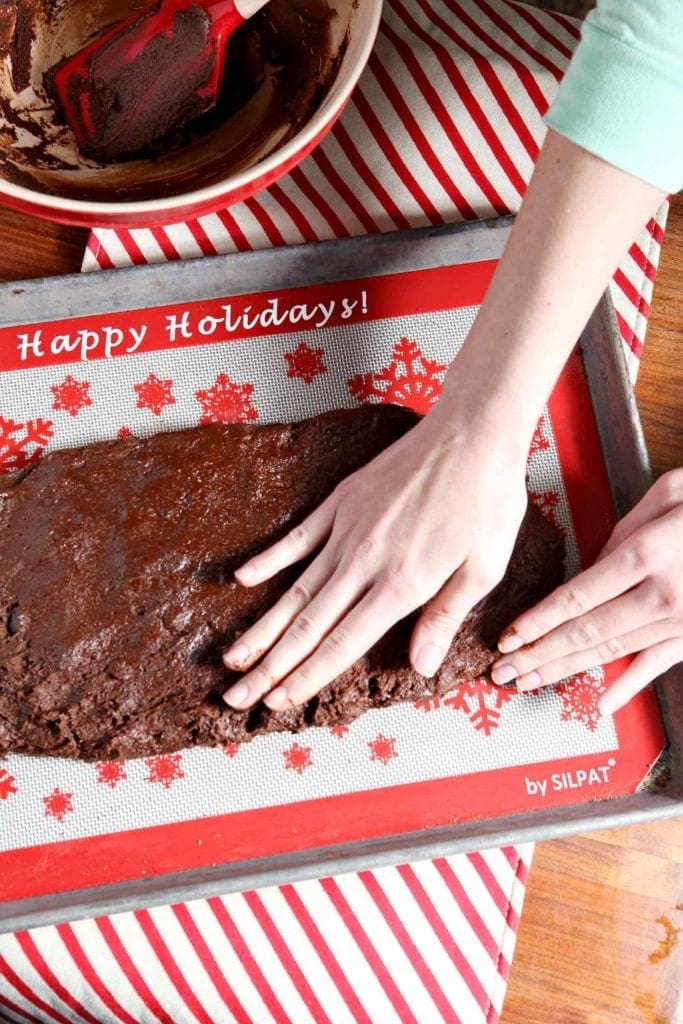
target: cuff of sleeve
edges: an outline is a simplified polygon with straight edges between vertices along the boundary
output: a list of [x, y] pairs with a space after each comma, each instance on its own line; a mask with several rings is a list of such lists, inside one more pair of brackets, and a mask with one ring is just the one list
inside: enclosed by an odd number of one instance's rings
[[562, 82], [557, 96], [544, 120], [548, 126], [590, 152], [617, 167], [667, 192], [676, 193], [683, 185], [683, 70], [677, 60], [674, 66], [662, 56], [660, 60], [585, 22], [582, 38]]

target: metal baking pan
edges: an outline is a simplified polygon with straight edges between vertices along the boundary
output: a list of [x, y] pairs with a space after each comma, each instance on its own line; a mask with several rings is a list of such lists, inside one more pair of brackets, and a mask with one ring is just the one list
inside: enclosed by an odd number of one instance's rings
[[[0, 931], [15, 930], [58, 921], [235, 891], [482, 848], [550, 838], [683, 815], [683, 666], [677, 666], [657, 681], [656, 688], [666, 735], [665, 768], [656, 770], [634, 795], [468, 822], [362, 842], [209, 867], [0, 905]], [[132, 269], [0, 285], [0, 327], [73, 317], [89, 313], [121, 311], [264, 290], [355, 279], [384, 274], [499, 258], [511, 226], [509, 218], [489, 222], [418, 230]], [[580, 338], [580, 349], [617, 514], [622, 516], [640, 499], [651, 481], [646, 449], [611, 303], [606, 293]]]

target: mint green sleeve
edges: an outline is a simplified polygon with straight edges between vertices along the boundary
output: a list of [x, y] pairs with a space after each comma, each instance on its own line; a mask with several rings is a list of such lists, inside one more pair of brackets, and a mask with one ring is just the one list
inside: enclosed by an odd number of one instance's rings
[[600, 0], [583, 23], [581, 39], [562, 82], [557, 96], [544, 119], [548, 126], [609, 163], [667, 192], [675, 193], [683, 187], [683, 0]]

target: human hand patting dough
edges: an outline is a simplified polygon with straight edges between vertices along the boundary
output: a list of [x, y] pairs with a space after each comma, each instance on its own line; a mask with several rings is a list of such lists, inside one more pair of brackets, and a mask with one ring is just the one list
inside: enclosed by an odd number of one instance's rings
[[604, 162], [551, 130], [548, 135], [506, 249], [469, 336], [451, 366], [438, 404], [414, 430], [349, 479], [296, 531], [237, 570], [237, 580], [250, 587], [323, 547], [292, 589], [223, 656], [227, 667], [247, 674], [224, 695], [230, 705], [244, 710], [262, 698], [273, 710], [305, 702], [365, 652], [393, 624], [423, 603], [428, 603], [411, 640], [410, 661], [419, 672], [432, 676], [443, 658], [449, 642], [468, 611], [502, 578], [525, 507], [524, 467], [533, 431], [564, 363], [624, 251], [663, 197], [662, 191]]
[[[426, 676], [435, 673], [461, 620], [503, 575], [525, 507], [524, 464], [533, 430], [563, 364], [623, 251], [661, 198], [662, 192], [602, 161], [550, 131], [505, 252], [469, 337], [450, 369], [439, 404], [415, 429], [343, 484], [302, 526], [237, 571], [237, 581], [250, 587], [322, 548], [296, 585], [224, 655], [227, 667], [247, 674], [225, 694], [229, 705], [247, 709], [262, 698], [273, 710], [306, 701], [365, 652], [393, 623], [426, 602], [410, 646], [411, 664]], [[596, 243], [586, 252], [585, 233], [589, 224]]]
[[601, 697], [600, 709], [603, 714], [613, 714], [646, 685], [683, 658], [683, 467], [663, 475], [633, 510], [618, 523], [595, 565], [559, 588], [533, 608], [517, 618], [501, 638], [498, 646], [503, 655], [494, 665], [492, 679], [500, 685], [516, 679], [518, 689], [528, 691], [557, 682], [567, 676], [596, 665], [604, 664], [630, 654], [638, 655]]
[[[458, 418], [445, 422], [438, 408], [365, 467], [348, 477], [312, 515], [274, 546], [252, 559], [236, 573], [238, 581], [250, 587], [265, 581], [284, 568], [321, 549], [299, 580], [259, 622], [246, 632], [224, 657], [230, 669], [249, 670], [262, 653], [266, 656], [227, 693], [226, 700], [235, 708], [246, 709], [262, 698], [274, 710], [302, 703], [349, 667], [398, 621], [425, 604], [411, 637], [410, 660], [419, 673], [431, 677], [439, 667], [463, 618], [503, 577], [527, 504], [524, 445], [516, 448], [499, 432], [474, 431]], [[506, 517], [499, 517], [500, 493], [506, 496]]]

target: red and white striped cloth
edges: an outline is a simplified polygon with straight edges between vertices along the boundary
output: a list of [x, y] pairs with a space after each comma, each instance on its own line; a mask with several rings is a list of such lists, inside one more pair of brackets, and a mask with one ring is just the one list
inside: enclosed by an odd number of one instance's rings
[[[319, 1024], [496, 1023], [501, 1010], [533, 847], [523, 846], [358, 873], [0, 937], [0, 1021], [72, 1024], [224, 1024]], [[563, 16], [497, 0], [388, 0], [377, 46], [358, 89], [329, 137], [300, 167], [253, 199], [192, 222], [151, 229], [95, 230], [89, 242], [83, 269], [92, 270], [493, 216], [517, 211], [544, 133], [542, 119], [578, 39], [577, 25]], [[666, 212], [666, 205], [639, 235], [614, 276], [612, 293], [633, 379], [641, 352]]]
[[115, 1024], [414, 1024], [495, 1024], [501, 1011], [532, 848], [523, 846], [370, 871], [51, 927], [0, 937], [0, 1020], [11, 1022]]

